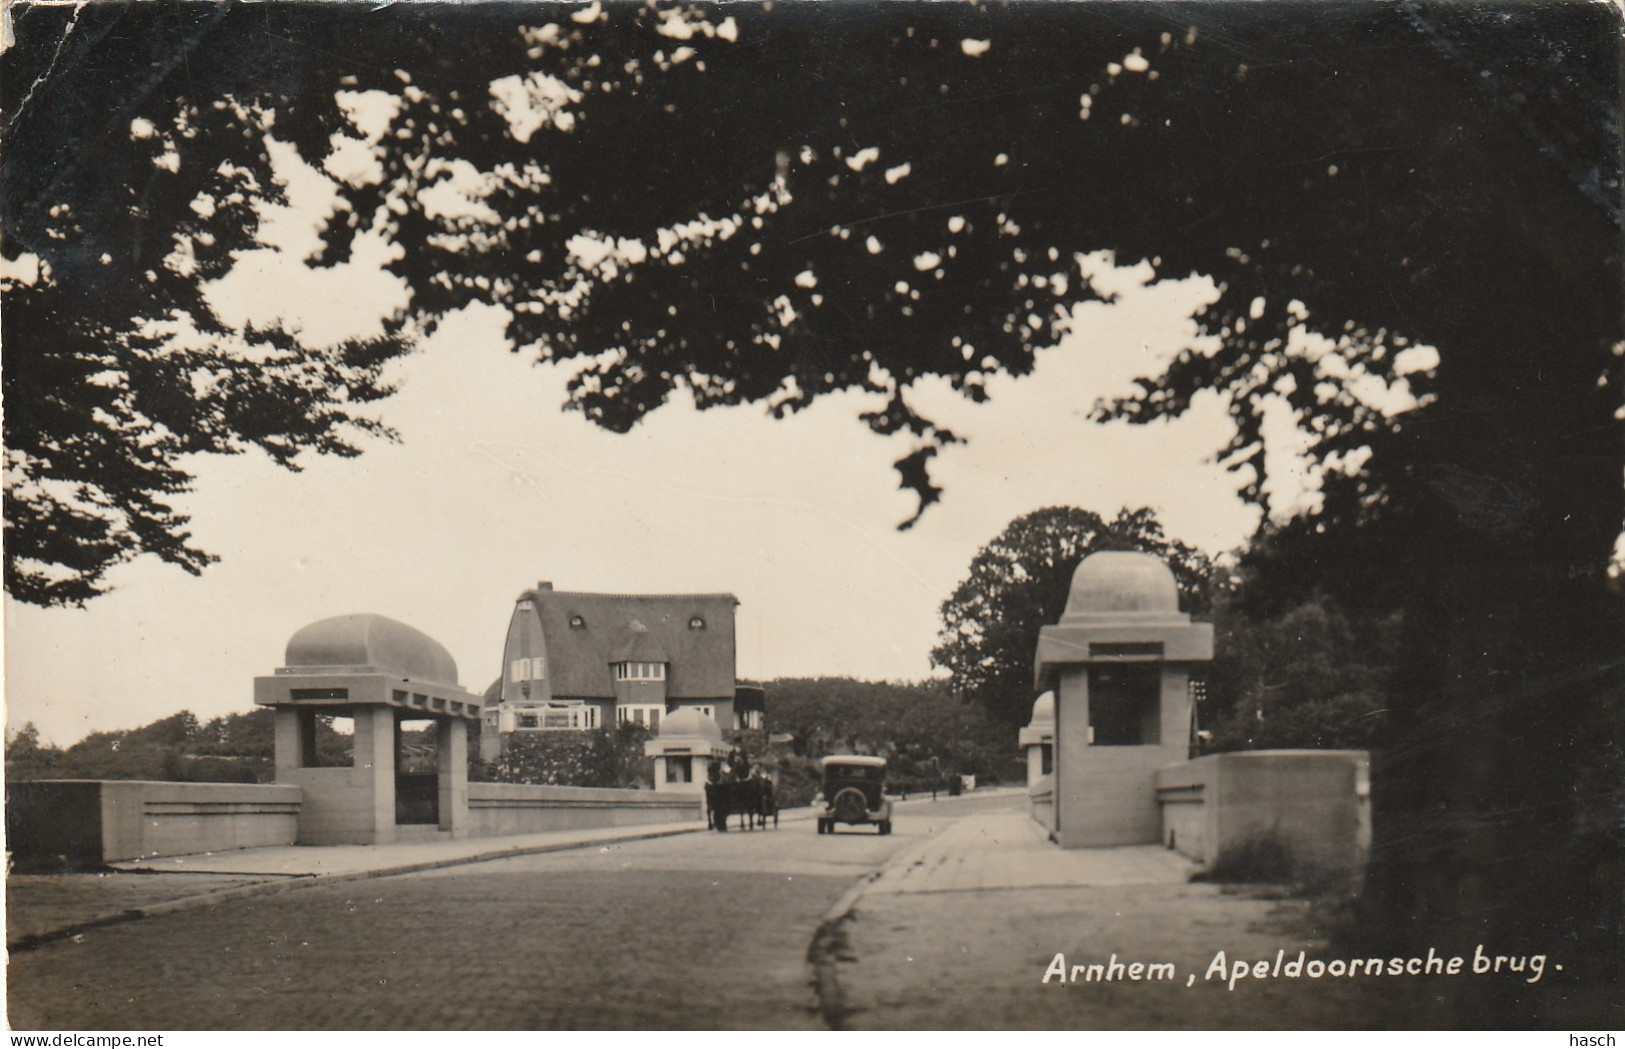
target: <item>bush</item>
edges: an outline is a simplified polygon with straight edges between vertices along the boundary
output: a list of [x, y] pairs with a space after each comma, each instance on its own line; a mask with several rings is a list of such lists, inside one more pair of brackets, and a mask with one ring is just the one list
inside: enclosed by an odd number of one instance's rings
[[1216, 882], [1285, 884], [1293, 881], [1298, 866], [1291, 851], [1277, 835], [1266, 833], [1251, 837], [1226, 850], [1220, 861], [1203, 872], [1203, 879]]
[[1274, 832], [1264, 832], [1248, 838], [1225, 851], [1220, 861], [1201, 873], [1201, 880], [1220, 883], [1281, 885], [1303, 895], [1327, 895], [1348, 887], [1349, 882], [1293, 848]]
[[506, 737], [502, 753], [492, 762], [469, 760], [469, 779], [476, 782], [500, 782], [590, 787], [647, 789], [653, 786], [652, 760], [644, 756], [643, 745], [649, 734], [642, 726], [631, 724], [609, 729], [574, 732], [513, 733]]

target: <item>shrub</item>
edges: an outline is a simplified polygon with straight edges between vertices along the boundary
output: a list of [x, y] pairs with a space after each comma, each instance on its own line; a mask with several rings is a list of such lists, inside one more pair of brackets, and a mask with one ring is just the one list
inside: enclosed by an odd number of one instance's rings
[[574, 732], [513, 733], [506, 737], [502, 753], [492, 762], [470, 760], [470, 781], [519, 783], [610, 788], [648, 788], [653, 786], [652, 761], [643, 755], [643, 745], [649, 734], [643, 727], [634, 724], [608, 729]]

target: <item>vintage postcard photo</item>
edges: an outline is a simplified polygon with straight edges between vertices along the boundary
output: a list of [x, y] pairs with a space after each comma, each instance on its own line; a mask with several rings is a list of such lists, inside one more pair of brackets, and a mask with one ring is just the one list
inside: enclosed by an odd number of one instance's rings
[[7, 1021], [17, 1031], [543, 1030], [1559, 1030], [1583, 1039], [1619, 1025], [1625, 985], [1625, 540], [1620, 5], [1606, 2], [880, 2], [228, 3], [7, 2], [1, 89]]

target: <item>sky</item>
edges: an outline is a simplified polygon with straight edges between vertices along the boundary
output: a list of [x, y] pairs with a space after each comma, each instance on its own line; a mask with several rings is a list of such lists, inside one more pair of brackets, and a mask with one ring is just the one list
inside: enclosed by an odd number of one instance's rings
[[[832, 395], [782, 421], [757, 405], [697, 411], [690, 404], [670, 403], [621, 436], [561, 410], [570, 371], [510, 352], [501, 309], [478, 306], [452, 316], [392, 373], [400, 392], [375, 408], [399, 441], [365, 439], [358, 459], [307, 457], [301, 473], [280, 469], [261, 453], [193, 459], [197, 485], [177, 505], [192, 517], [193, 543], [221, 558], [198, 578], [146, 556], [114, 570], [112, 592], [79, 609], [41, 609], [5, 600], [7, 729], [33, 722], [45, 740], [64, 746], [92, 731], [129, 729], [184, 709], [203, 719], [250, 708], [253, 678], [281, 666], [286, 640], [304, 624], [333, 615], [375, 611], [436, 637], [456, 658], [463, 687], [480, 692], [499, 674], [505, 628], [518, 593], [544, 579], [562, 590], [641, 593], [726, 592], [737, 595], [737, 672], [744, 679], [826, 674], [907, 681], [928, 675], [940, 605], [964, 576], [975, 552], [1017, 516], [1046, 506], [1073, 505], [1110, 517], [1122, 508], [1153, 507], [1170, 535], [1216, 555], [1244, 543], [1259, 519], [1235, 494], [1243, 479], [1213, 461], [1233, 432], [1218, 395], [1200, 396], [1184, 418], [1142, 426], [1090, 422], [1090, 408], [1196, 341], [1191, 313], [1215, 291], [1204, 277], [1148, 283], [1152, 271], [1097, 255], [1075, 260], [1114, 301], [1076, 306], [1066, 335], [1025, 378], [992, 377], [989, 403], [975, 406], [934, 381], [914, 386], [914, 407], [969, 440], [936, 458], [932, 475], [945, 494], [908, 532], [895, 527], [914, 513], [914, 495], [899, 490], [891, 463], [914, 448], [907, 434], [881, 438], [857, 420], [876, 395]], [[405, 285], [382, 268], [401, 248], [363, 236], [350, 262], [319, 274], [304, 264], [332, 207], [335, 178], [352, 177], [366, 156], [328, 162], [325, 174], [272, 143], [288, 203], [262, 207], [261, 249], [240, 255], [231, 274], [206, 289], [215, 311], [229, 324], [282, 322], [316, 345], [379, 333], [383, 317], [407, 304]], [[1271, 495], [1283, 512], [1313, 501], [1290, 418], [1267, 429]]]

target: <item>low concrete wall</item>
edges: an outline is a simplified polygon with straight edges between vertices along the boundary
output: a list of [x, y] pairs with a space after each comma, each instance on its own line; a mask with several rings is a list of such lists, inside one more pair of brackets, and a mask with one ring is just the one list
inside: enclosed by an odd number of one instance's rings
[[295, 786], [275, 785], [84, 780], [18, 782], [7, 787], [6, 816], [8, 847], [19, 866], [94, 866], [119, 861], [162, 855], [176, 855], [295, 843], [302, 792]]
[[[299, 822], [305, 789], [320, 789], [330, 777], [343, 777], [350, 769], [315, 769], [307, 788], [292, 784], [250, 785], [137, 781], [63, 780], [14, 783], [6, 789], [6, 842], [16, 864], [25, 869], [101, 866], [113, 862], [157, 856], [193, 854], [243, 848], [312, 843], [310, 835], [300, 837]], [[487, 837], [574, 829], [702, 821], [703, 794], [508, 784], [472, 783], [468, 785], [468, 837]]]
[[1029, 787], [1030, 811], [1031, 817], [1053, 837], [1055, 829], [1054, 810], [1054, 774], [1043, 774]]
[[1155, 844], [1161, 839], [1155, 780], [1158, 770], [1188, 753], [1184, 747], [1149, 745], [1141, 746], [1077, 746], [1056, 758], [1054, 822], [1057, 842], [1065, 848]]
[[703, 795], [653, 791], [473, 782], [468, 783], [469, 837], [483, 837], [614, 826], [701, 821], [703, 817]]
[[1279, 750], [1217, 754], [1159, 769], [1156, 778], [1157, 797], [1162, 817], [1163, 843], [1213, 869], [1236, 857], [1237, 849], [1269, 838], [1281, 844], [1298, 863], [1323, 871], [1358, 874], [1364, 870], [1370, 847], [1369, 754], [1364, 751]]

